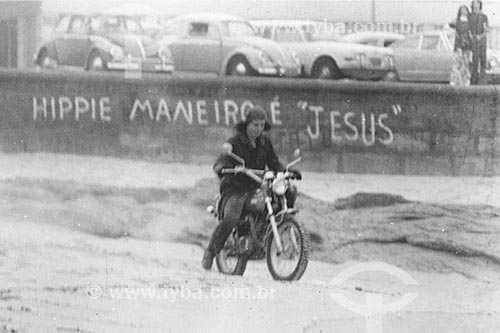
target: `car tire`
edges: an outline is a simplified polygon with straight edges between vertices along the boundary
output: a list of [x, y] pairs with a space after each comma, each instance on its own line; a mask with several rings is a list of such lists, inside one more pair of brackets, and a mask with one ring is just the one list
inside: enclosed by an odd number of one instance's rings
[[106, 70], [106, 64], [103, 58], [98, 51], [93, 51], [90, 55], [87, 62], [87, 70], [90, 71], [99, 71]]
[[227, 75], [246, 76], [252, 76], [256, 75], [255, 71], [253, 69], [250, 65], [246, 58], [242, 56], [237, 56], [230, 60], [227, 67], [226, 73]]
[[47, 51], [48, 50], [44, 49], [40, 52], [38, 59], [37, 64], [41, 70], [52, 70], [56, 68], [58, 64], [57, 60], [54, 58], [49, 56]]
[[342, 78], [342, 75], [339, 69], [334, 60], [327, 58], [319, 58], [315, 63], [311, 72], [311, 76], [315, 78], [322, 79], [326, 79], [337, 80]]
[[394, 71], [390, 71], [386, 73], [383, 79], [384, 82], [398, 82], [400, 81], [398, 73]]

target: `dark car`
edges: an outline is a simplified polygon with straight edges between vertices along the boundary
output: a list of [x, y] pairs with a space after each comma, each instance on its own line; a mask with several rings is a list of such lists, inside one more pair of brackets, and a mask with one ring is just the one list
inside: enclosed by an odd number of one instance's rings
[[51, 69], [58, 67], [78, 68], [88, 70], [139, 70], [151, 72], [172, 72], [174, 68], [173, 58], [167, 46], [145, 34], [140, 22], [137, 18], [131, 16], [106, 14], [94, 16], [76, 14], [62, 16], [55, 27], [54, 36], [40, 47], [34, 58], [36, 65], [42, 68]]

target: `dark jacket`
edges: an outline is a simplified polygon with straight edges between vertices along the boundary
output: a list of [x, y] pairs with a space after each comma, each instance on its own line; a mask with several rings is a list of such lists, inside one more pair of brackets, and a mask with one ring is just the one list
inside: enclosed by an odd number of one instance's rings
[[[257, 144], [255, 149], [251, 144], [247, 136], [243, 131], [239, 131], [235, 136], [231, 137], [228, 141], [233, 147], [233, 153], [244, 159], [247, 168], [263, 170], [268, 169], [274, 171], [282, 171], [285, 169], [279, 160], [276, 154], [271, 141], [267, 135], [263, 134], [257, 139]], [[223, 197], [227, 194], [234, 193], [242, 193], [251, 191], [261, 187], [258, 183], [244, 174], [232, 175], [222, 175], [221, 170], [227, 168], [233, 168], [239, 164], [236, 160], [226, 154], [221, 154], [216, 161], [213, 167], [214, 172], [221, 178], [220, 191]]]
[[485, 26], [488, 26], [488, 19], [486, 15], [482, 13], [471, 13], [469, 17], [469, 23], [470, 31], [473, 37], [479, 35], [481, 35], [485, 33]]

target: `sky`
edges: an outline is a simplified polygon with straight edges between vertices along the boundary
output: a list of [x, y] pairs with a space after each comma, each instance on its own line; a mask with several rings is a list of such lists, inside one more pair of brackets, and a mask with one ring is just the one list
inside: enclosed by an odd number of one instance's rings
[[[240, 15], [250, 18], [301, 18], [324, 19], [335, 21], [364, 22], [371, 21], [374, 14], [377, 22], [390, 22], [433, 23], [438, 24], [447, 23], [456, 16], [456, 10], [460, 5], [469, 4], [469, 0], [331, 0], [167, 0], [143, 0], [135, 2], [150, 6], [159, 10], [169, 16], [183, 14], [194, 11], [208, 11], [223, 12]], [[121, 4], [134, 2], [130, 0], [42, 0], [42, 10], [49, 12], [69, 11], [94, 12]], [[488, 16], [492, 26], [500, 26], [500, 0], [483, 0], [484, 11]], [[373, 13], [373, 4], [376, 9]]]

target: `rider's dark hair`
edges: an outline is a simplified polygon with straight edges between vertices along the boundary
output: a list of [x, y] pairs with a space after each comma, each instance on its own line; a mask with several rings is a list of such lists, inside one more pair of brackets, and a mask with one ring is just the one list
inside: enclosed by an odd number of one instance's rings
[[478, 3], [479, 5], [480, 10], [482, 10], [482, 1], [480, 0], [473, 0], [471, 3], [471, 10], [473, 7], [474, 3]]
[[254, 120], [265, 120], [264, 132], [265, 131], [267, 131], [271, 129], [271, 125], [267, 119], [267, 114], [265, 110], [261, 107], [257, 105], [253, 106], [247, 110], [246, 109], [245, 116], [245, 120], [242, 121], [238, 123], [235, 127], [238, 132], [242, 132], [245, 133], [247, 128], [248, 124]]

